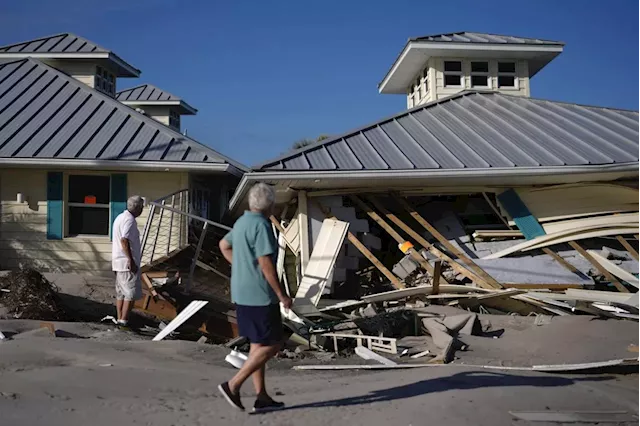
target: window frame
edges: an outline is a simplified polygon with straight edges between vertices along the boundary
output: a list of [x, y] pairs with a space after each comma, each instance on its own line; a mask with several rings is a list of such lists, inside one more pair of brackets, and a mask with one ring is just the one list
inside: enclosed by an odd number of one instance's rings
[[[496, 65], [497, 73], [497, 78], [496, 80], [497, 88], [503, 90], [519, 90], [519, 79], [517, 75], [517, 62], [515, 61], [498, 60]], [[514, 66], [514, 72], [500, 72], [500, 63], [512, 63]], [[513, 77], [514, 82], [513, 86], [500, 86], [500, 77]]]
[[[78, 238], [83, 239], [91, 238], [104, 239], [110, 239], [111, 237], [110, 221], [111, 215], [111, 203], [112, 195], [111, 193], [112, 177], [110, 173], [105, 173], [82, 171], [77, 172], [65, 173], [63, 183], [63, 201], [64, 207], [63, 211], [64, 219], [64, 226], [63, 239], [74, 239]], [[109, 202], [106, 204], [92, 204], [73, 202], [69, 201], [70, 197], [70, 181], [71, 176], [103, 176], [109, 178]], [[69, 221], [70, 217], [70, 207], [74, 207], [97, 208], [106, 209], [108, 213], [107, 217], [108, 229], [107, 234], [71, 234], [70, 231]]]
[[[446, 59], [448, 60], [443, 60], [443, 64], [442, 68], [443, 72], [443, 88], [460, 88], [464, 87], [464, 64], [462, 60], [458, 60]], [[446, 71], [446, 66], [447, 62], [455, 62], [460, 63], [460, 71]], [[446, 83], [447, 76], [457, 76], [459, 79], [459, 85], [450, 85]]]
[[94, 88], [112, 97], [115, 97], [116, 85], [116, 79], [115, 74], [106, 68], [100, 65], [96, 65], [96, 71], [94, 77]]
[[[491, 89], [492, 85], [490, 69], [490, 61], [486, 60], [471, 60], [469, 65], [470, 69], [470, 87], [473, 88]], [[473, 85], [473, 77], [475, 76], [486, 77], [487, 85]], [[473, 63], [486, 63], [487, 67], [487, 71], [473, 71]]]

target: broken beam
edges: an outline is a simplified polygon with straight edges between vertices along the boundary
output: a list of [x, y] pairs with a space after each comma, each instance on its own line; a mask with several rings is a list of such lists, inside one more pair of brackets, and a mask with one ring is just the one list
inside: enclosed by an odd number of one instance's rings
[[[407, 225], [400, 219], [394, 214], [388, 211], [375, 197], [371, 196], [366, 198], [388, 219], [409, 235], [411, 237], [419, 244], [426, 249], [432, 251], [435, 249], [432, 245], [425, 240], [416, 232]], [[446, 283], [449, 281], [439, 273], [441, 279]], [[435, 271], [430, 271], [435, 278]], [[435, 254], [433, 254], [437, 257], [442, 258], [442, 256]], [[463, 267], [460, 268], [464, 269]]]
[[[399, 245], [399, 247], [403, 246], [407, 241], [375, 212], [370, 206], [365, 203], [356, 195], [350, 195], [349, 198], [355, 203], [370, 217], [392, 237]], [[412, 247], [405, 250], [401, 249], [404, 253], [409, 254], [419, 265], [433, 277], [434, 271], [433, 267], [428, 262], [425, 258]]]
[[625, 240], [622, 236], [618, 235], [616, 238], [620, 243], [629, 253], [637, 262], [639, 259], [639, 255], [637, 251], [631, 246], [629, 242]]
[[608, 271], [592, 256], [583, 248], [575, 241], [569, 241], [568, 243], [571, 247], [577, 251], [597, 269], [602, 275], [618, 289], [618, 291], [628, 293], [629, 291]]
[[[362, 244], [352, 232], [348, 231], [347, 234], [347, 239], [385, 276], [396, 289], [404, 289], [406, 286], [387, 268], [377, 259], [375, 255]], [[327, 218], [332, 219], [339, 220], [333, 215], [323, 206], [315, 201], [310, 201], [313, 203], [320, 209]]]
[[546, 254], [550, 256], [568, 270], [578, 275], [583, 276], [583, 275], [578, 269], [563, 258], [555, 252], [549, 248], [547, 247], [541, 249]]
[[412, 217], [448, 249], [452, 253], [456, 256], [476, 274], [489, 285], [495, 288], [502, 288], [501, 284], [488, 274], [468, 257], [452, 244], [434, 227], [427, 221], [403, 198], [397, 195], [393, 194], [394, 199], [398, 201]]

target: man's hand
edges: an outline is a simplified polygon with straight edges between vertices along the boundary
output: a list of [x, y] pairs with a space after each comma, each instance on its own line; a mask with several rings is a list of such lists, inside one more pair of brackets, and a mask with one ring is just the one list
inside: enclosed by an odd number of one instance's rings
[[128, 268], [133, 274], [137, 274], [138, 270], [138, 267], [134, 261], [130, 260], [129, 260], [128, 264]]
[[292, 305], [292, 299], [286, 295], [283, 295], [279, 298], [285, 310], [289, 311]]

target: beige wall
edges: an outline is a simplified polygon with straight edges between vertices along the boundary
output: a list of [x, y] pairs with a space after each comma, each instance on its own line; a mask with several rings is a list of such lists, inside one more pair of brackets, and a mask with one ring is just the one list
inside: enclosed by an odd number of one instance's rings
[[[21, 265], [34, 266], [43, 271], [70, 272], [86, 274], [104, 274], [110, 272], [111, 262], [111, 243], [108, 237], [68, 237], [61, 240], [46, 240], [47, 214], [46, 190], [47, 182], [47, 171], [31, 169], [2, 169], [0, 173], [0, 269], [16, 268]], [[129, 172], [127, 182], [129, 195], [139, 194], [149, 200], [155, 200], [168, 194], [188, 187], [188, 173], [138, 172]], [[143, 214], [137, 220], [141, 235], [148, 215], [149, 207], [145, 207]], [[178, 235], [180, 231], [179, 222], [175, 217], [173, 235]], [[17, 203], [16, 195], [20, 191], [28, 202]], [[85, 171], [73, 171], [78, 174], [95, 174], [101, 172]], [[164, 224], [166, 229], [160, 232], [167, 233], [169, 221], [165, 219]], [[65, 188], [69, 174], [65, 171]]]
[[94, 88], [95, 82], [96, 64], [90, 62], [68, 61], [52, 60], [47, 62], [52, 66], [62, 71], [85, 84], [90, 87]]
[[[493, 90], [507, 94], [526, 97], [530, 96], [530, 83], [528, 75], [528, 62], [525, 60], [516, 61], [516, 68], [517, 88], [498, 88], [498, 80], [497, 75], [498, 61], [504, 60], [475, 58], [471, 59], [459, 58], [443, 58], [439, 57], [429, 59], [425, 67], [429, 67], [429, 89], [425, 95], [416, 104], [415, 96], [413, 102], [410, 100], [411, 94], [407, 95], [407, 107], [416, 106], [447, 97], [466, 90]], [[482, 61], [484, 60], [489, 62], [489, 73], [491, 81], [491, 89], [471, 87], [471, 61]], [[459, 87], [446, 87], [444, 83], [444, 60], [462, 61], [463, 84]], [[504, 61], [514, 61], [505, 58]]]

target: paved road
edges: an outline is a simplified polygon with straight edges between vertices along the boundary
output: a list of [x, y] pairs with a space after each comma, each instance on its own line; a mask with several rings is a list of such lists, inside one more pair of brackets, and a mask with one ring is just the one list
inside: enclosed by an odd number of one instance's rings
[[[182, 342], [102, 342], [93, 340], [33, 338], [21, 341], [0, 342], [0, 424], [16, 426], [27, 425], [73, 426], [128, 425], [277, 425], [281, 426], [356, 425], [525, 425], [530, 423], [515, 420], [508, 411], [622, 410], [632, 416], [638, 414], [638, 376], [599, 375], [595, 376], [572, 376], [522, 372], [477, 371], [460, 367], [437, 367], [420, 369], [370, 372], [298, 372], [276, 367], [269, 370], [268, 385], [289, 407], [284, 411], [255, 416], [233, 411], [217, 393], [216, 386], [234, 372], [221, 361], [221, 349]], [[252, 405], [252, 389], [248, 386], [243, 390], [245, 406]]]

